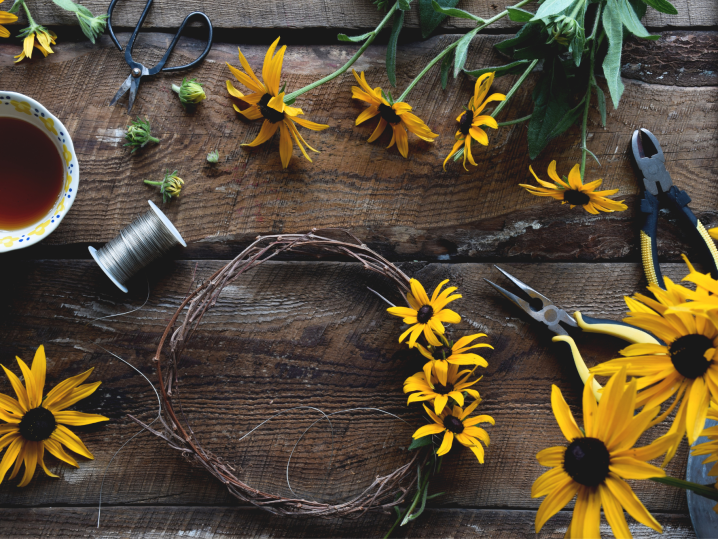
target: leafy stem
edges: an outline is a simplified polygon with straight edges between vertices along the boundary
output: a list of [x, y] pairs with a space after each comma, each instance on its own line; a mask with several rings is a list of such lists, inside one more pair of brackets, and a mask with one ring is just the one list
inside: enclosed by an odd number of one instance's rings
[[25, 12], [28, 19], [29, 26], [33, 29], [36, 25], [37, 26], [24, 0], [21, 2]]
[[660, 477], [650, 478], [651, 481], [687, 490], [690, 490], [699, 495], [718, 502], [718, 489], [711, 485], [704, 485], [683, 480], [668, 476]]
[[[458, 39], [441, 52], [427, 64], [423, 70], [416, 76], [397, 100], [398, 101], [404, 101], [408, 95], [425, 74], [440, 60], [447, 54], [456, 48], [462, 39]], [[470, 31], [475, 33], [479, 32], [488, 26], [508, 15], [508, 10], [504, 10], [493, 17], [485, 21], [475, 29]], [[532, 0], [522, 0], [512, 8], [518, 8], [530, 2]]]
[[598, 40], [592, 40], [590, 55], [590, 60], [587, 89], [584, 99], [584, 109], [581, 128], [582, 134], [580, 174], [582, 179], [585, 179], [585, 169], [587, 153], [591, 152], [587, 149], [587, 126], [592, 90], [595, 83], [594, 73], [595, 59], [595, 53], [597, 48], [600, 44], [605, 34], [601, 34]]
[[527, 115], [527, 116], [513, 120], [504, 122], [499, 122], [498, 125], [500, 127], [513, 125], [517, 124], [522, 123], [531, 119], [532, 115], [531, 114]]
[[514, 84], [506, 95], [506, 99], [500, 102], [491, 114], [491, 116], [495, 118], [496, 116], [514, 95], [518, 89], [523, 83], [534, 68], [537, 64], [539, 60], [535, 58], [529, 65], [524, 72]]
[[337, 70], [329, 75], [289, 94], [284, 97], [285, 103], [293, 103], [297, 97], [331, 80], [344, 73], [358, 60], [384, 27], [392, 18], [394, 13], [398, 7], [398, 1], [388, 10], [386, 15], [378, 25], [374, 31], [370, 32], [367, 38], [359, 49], [350, 60]]

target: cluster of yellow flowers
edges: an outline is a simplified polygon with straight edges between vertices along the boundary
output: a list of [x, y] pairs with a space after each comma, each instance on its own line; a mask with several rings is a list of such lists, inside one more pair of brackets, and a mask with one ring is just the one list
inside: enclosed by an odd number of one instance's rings
[[[536, 516], [536, 532], [576, 495], [572, 521], [566, 537], [600, 537], [599, 528], [601, 507], [616, 537], [631, 537], [623, 512], [623, 508], [636, 520], [658, 531], [663, 529], [634, 494], [625, 479], [648, 479], [665, 477], [665, 471], [646, 462], [664, 455], [663, 467], [672, 459], [684, 435], [692, 445], [701, 434], [708, 437], [710, 441], [694, 447], [694, 455], [711, 455], [705, 462], [718, 462], [718, 426], [703, 430], [706, 418], [718, 419], [718, 281], [700, 273], [686, 260], [690, 272], [684, 280], [696, 284], [695, 291], [665, 279], [665, 290], [652, 284], [648, 288], [654, 298], [641, 294], [625, 298], [629, 309], [626, 322], [652, 333], [665, 344], [633, 344], [620, 351], [621, 357], [593, 366], [583, 394], [584, 429], [579, 428], [558, 388], [553, 385], [552, 406], [557, 422], [570, 445], [549, 448], [539, 452], [537, 458], [540, 464], [553, 468], [535, 480], [532, 497], [546, 496]], [[663, 421], [676, 410], [669, 432], [644, 447], [632, 447], [643, 433]], [[598, 405], [591, 390], [594, 375], [611, 377], [603, 390]], [[661, 406], [672, 398], [673, 402], [661, 413]], [[718, 465], [713, 465], [710, 475], [718, 475]]]
[[[411, 290], [406, 297], [409, 307], [392, 307], [387, 310], [390, 314], [400, 317], [410, 326], [399, 338], [400, 343], [408, 339], [409, 348], [416, 347], [427, 360], [422, 370], [404, 381], [404, 393], [410, 393], [407, 404], [421, 402], [431, 422], [419, 429], [412, 435], [415, 440], [426, 438], [431, 443], [434, 435], [444, 434], [436, 455], [440, 457], [450, 451], [454, 440], [471, 449], [480, 463], [484, 463], [484, 449], [481, 443], [488, 446], [490, 439], [488, 433], [477, 425], [481, 423], [495, 424], [493, 418], [487, 415], [470, 416], [481, 402], [479, 392], [473, 387], [481, 378], [470, 380], [477, 367], [487, 367], [488, 363], [482, 356], [469, 351], [478, 348], [493, 348], [487, 343], [473, 343], [476, 339], [487, 336], [482, 333], [464, 336], [454, 342], [446, 338], [444, 323], [457, 325], [461, 320], [460, 315], [446, 307], [449, 303], [461, 298], [461, 294], [454, 294], [456, 287], [442, 288], [450, 281], [446, 280], [438, 284], [430, 299], [418, 279], [410, 279]], [[465, 397], [471, 397], [474, 401], [466, 406]], [[460, 370], [461, 365], [474, 367]], [[431, 404], [433, 409], [427, 407], [425, 403]]]

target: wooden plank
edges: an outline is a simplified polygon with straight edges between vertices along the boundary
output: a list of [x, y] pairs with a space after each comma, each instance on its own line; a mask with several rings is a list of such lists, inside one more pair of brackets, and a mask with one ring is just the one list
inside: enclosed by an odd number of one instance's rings
[[[128, 72], [122, 56], [104, 38], [99, 48], [83, 43], [58, 47], [58, 53], [35, 63], [0, 68], [4, 89], [21, 91], [42, 102], [63, 121], [73, 136], [80, 161], [81, 183], [76, 203], [62, 225], [44, 244], [55, 245], [107, 241], [146, 208], [146, 199], [160, 200], [159, 194], [141, 183], [142, 178], [159, 178], [166, 168], [178, 169], [187, 184], [180, 199], [163, 207], [188, 241], [197, 242], [188, 256], [229, 257], [257, 234], [302, 231], [311, 226], [349, 228], [358, 236], [396, 259], [436, 258], [466, 260], [508, 257], [560, 260], [637, 260], [634, 217], [638, 185], [625, 153], [632, 131], [641, 125], [658, 133], [676, 184], [691, 194], [693, 208], [709, 227], [718, 223], [718, 173], [714, 165], [718, 155], [716, 87], [681, 88], [628, 81], [619, 110], [609, 111], [607, 127], [600, 127], [598, 109], [591, 110], [589, 144], [603, 165], [589, 162], [588, 179], [603, 177], [605, 188], [619, 188], [632, 211], [594, 217], [527, 194], [517, 183], [531, 181], [526, 145], [526, 125], [516, 125], [491, 133], [491, 147], [474, 151], [480, 166], [467, 172], [455, 162], [444, 172], [440, 165], [452, 146], [456, 116], [470, 95], [473, 82], [463, 77], [441, 93], [437, 73], [431, 73], [417, 86], [409, 100], [419, 115], [441, 136], [434, 145], [411, 138], [409, 159], [403, 159], [395, 149], [386, 150], [389, 134], [372, 144], [366, 143], [374, 124], [354, 127], [354, 120], [365, 107], [351, 98], [352, 75], [343, 76], [297, 101], [310, 119], [331, 125], [327, 131], [306, 133], [309, 142], [322, 152], [310, 163], [295, 155], [287, 171], [280, 167], [277, 138], [254, 150], [240, 147], [256, 137], [261, 123], [242, 121], [232, 109], [224, 84], [229, 75], [224, 62], [237, 63], [235, 46], [215, 46], [207, 61], [187, 75], [203, 80], [209, 97], [193, 115], [185, 113], [168, 87], [179, 76], [161, 75], [142, 84], [133, 114], [149, 117], [162, 143], [130, 157], [121, 137], [130, 120], [121, 107], [106, 106]], [[285, 79], [290, 89], [298, 88], [334, 70], [355, 46], [298, 47], [290, 48], [285, 61]], [[532, 166], [543, 177], [552, 158], [565, 173], [580, 160], [578, 127], [555, 140]], [[404, 86], [451, 38], [441, 37], [400, 49], [399, 86]], [[491, 48], [503, 36], [484, 36], [474, 40], [467, 64], [472, 67], [496, 65], [503, 60]], [[376, 46], [356, 64], [374, 84], [389, 86], [383, 74], [383, 46]], [[659, 255], [675, 260], [686, 248], [678, 228], [670, 226], [659, 242]], [[520, 117], [530, 112], [531, 80], [501, 116], [500, 121]], [[138, 50], [138, 57], [154, 60], [163, 52], [169, 36], [154, 34]], [[242, 47], [253, 66], [261, 66], [265, 46]], [[685, 64], [673, 61], [652, 67], [672, 73], [667, 82], [676, 78]], [[178, 63], [189, 59], [199, 45], [193, 42], [173, 59]], [[212, 149], [220, 150], [220, 163], [210, 167], [203, 158]], [[14, 48], [0, 44], [3, 64], [7, 66]], [[507, 91], [513, 76], [497, 80], [496, 90]], [[718, 51], [718, 34], [711, 33], [709, 50]], [[696, 74], [706, 66], [700, 56], [691, 72]]]
[[[355, 412], [334, 418], [335, 444], [326, 425], [314, 427], [296, 448], [289, 471], [291, 486], [298, 495], [337, 500], [362, 490], [377, 474], [386, 473], [406, 461], [406, 442], [422, 420], [417, 407], [407, 408], [401, 382], [424, 365], [420, 355], [398, 345], [402, 322], [386, 314], [384, 303], [367, 290], [368, 285], [395, 302], [401, 301], [390, 285], [350, 263], [268, 263], [227, 288], [188, 346], [180, 368], [182, 411], [206, 448], [238, 465], [238, 476], [252, 486], [287, 494], [286, 465], [295, 443], [318, 414], [296, 409], [276, 418], [242, 442], [245, 433], [275, 413], [298, 406], [312, 406], [331, 411], [373, 406], [398, 415], [410, 424], [372, 412]], [[165, 261], [130, 284], [130, 295], [120, 293], [91, 261], [23, 261], [2, 268], [4, 288], [0, 301], [0, 357], [4, 365], [14, 365], [13, 357], [31, 358], [37, 345], [44, 342], [48, 356], [48, 387], [94, 366], [93, 380], [104, 381], [95, 395], [77, 405], [81, 411], [102, 413], [112, 420], [107, 424], [76, 429], [97, 458], [74, 470], [48, 457], [48, 465], [61, 479], [37, 477], [29, 486], [18, 490], [12, 481], [0, 484], [0, 506], [94, 505], [98, 500], [103, 473], [114, 452], [138, 430], [125, 414], [149, 421], [157, 411], [157, 399], [145, 380], [101, 349], [113, 350], [155, 380], [151, 358], [167, 320], [185, 296], [194, 272], [199, 282], [215, 272], [224, 262]], [[464, 318], [454, 335], [470, 331], [485, 332], [495, 349], [486, 353], [489, 366], [478, 387], [484, 400], [480, 410], [496, 418], [484, 466], [468, 451], [452, 451], [445, 459], [440, 477], [432, 482], [432, 492], [447, 492], [431, 504], [466, 507], [537, 509], [538, 501], [530, 498], [530, 486], [543, 470], [534, 459], [540, 449], [564, 442], [550, 408], [550, 386], [557, 383], [575, 413], [580, 405], [581, 382], [565, 349], [551, 342], [552, 334], [502, 299], [483, 279], [504, 283], [491, 264], [418, 264], [406, 264], [403, 269], [431, 287], [448, 277], [465, 296], [454, 305]], [[200, 470], [192, 468], [162, 442], [146, 434], [130, 444], [114, 461], [105, 478], [103, 499], [109, 504], [234, 504], [222, 485]], [[633, 264], [502, 264], [508, 271], [532, 285], [568, 311], [620, 320], [625, 310], [622, 296], [643, 288], [641, 267]], [[636, 492], [649, 509], [660, 512], [687, 512], [684, 492], [648, 482], [633, 482]], [[576, 338], [588, 365], [611, 358], [625, 343], [589, 333]], [[666, 471], [673, 476], [683, 477], [688, 452], [685, 443]], [[666, 264], [663, 272], [675, 280], [685, 276], [684, 265]], [[141, 307], [149, 282], [150, 299], [142, 309], [119, 317], [105, 318]], [[647, 435], [644, 441], [665, 431], [662, 425]], [[0, 392], [12, 391], [3, 376]]]
[[[218, 29], [276, 29], [278, 33], [285, 29], [320, 28], [353, 29], [358, 32], [372, 30], [381, 20], [383, 13], [369, 0], [341, 0], [337, 1], [319, 0], [283, 0], [261, 3], [242, 0], [237, 2], [204, 0], [196, 0], [180, 9], [168, 0], [156, 0], [144, 23], [144, 28], [177, 28], [189, 11], [204, 11]], [[666, 15], [649, 8], [644, 21], [645, 26], [654, 28], [673, 27], [704, 27], [718, 24], [716, 4], [710, 0], [676, 0], [672, 2], [678, 11], [678, 15]], [[48, 2], [32, 6], [35, 19], [46, 25], [77, 25], [76, 17]], [[128, 0], [117, 4], [112, 23], [117, 27], [134, 27], [145, 4], [145, 0]], [[490, 0], [463, 0], [458, 7], [487, 19], [504, 10], [504, 4]], [[451, 17], [441, 28], [450, 31], [464, 30], [474, 25], [469, 21]], [[409, 28], [418, 28], [418, 2], [414, 2], [406, 17], [405, 26]], [[95, 14], [106, 13], [107, 3], [101, 0], [86, 0], [85, 5]], [[518, 27], [506, 18], [494, 24], [493, 28]], [[536, 6], [528, 5], [528, 9], [535, 12]], [[271, 39], [267, 35], [263, 40]]]
[[[102, 527], [95, 529], [96, 508], [76, 507], [21, 509], [4, 509], [0, 527], [0, 533], [6, 536], [43, 538], [50, 537], [125, 537], [152, 539], [173, 536], [188, 536], [199, 539], [223, 536], [282, 539], [287, 538], [382, 537], [393, 524], [391, 516], [367, 516], [357, 520], [319, 519], [297, 519], [274, 517], [260, 510], [219, 507], [112, 507], [103, 509]], [[458, 539], [484, 537], [503, 539], [534, 536], [534, 513], [529, 511], [505, 510], [428, 510], [422, 517], [393, 533], [391, 537], [410, 537], [421, 538], [450, 537]], [[664, 539], [686, 539], [695, 537], [688, 515], [653, 514], [664, 527], [664, 533], [660, 535], [630, 519], [629, 527], [635, 539], [643, 539], [660, 537]], [[562, 511], [550, 520], [538, 537], [542, 539], [562, 539], [570, 520], [570, 512]], [[610, 536], [610, 530], [604, 519], [601, 528], [602, 536]]]

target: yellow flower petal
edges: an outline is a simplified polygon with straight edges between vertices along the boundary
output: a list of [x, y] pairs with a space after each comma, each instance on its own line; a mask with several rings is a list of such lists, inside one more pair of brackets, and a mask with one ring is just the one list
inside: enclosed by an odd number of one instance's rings
[[583, 435], [578, 427], [568, 406], [560, 390], [556, 385], [552, 385], [552, 390], [551, 401], [553, 413], [562, 432], [568, 441], [572, 441], [576, 438], [583, 437]]

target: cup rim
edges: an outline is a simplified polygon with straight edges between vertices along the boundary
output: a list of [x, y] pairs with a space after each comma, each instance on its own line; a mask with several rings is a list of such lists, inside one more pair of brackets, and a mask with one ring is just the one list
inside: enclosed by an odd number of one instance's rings
[[[27, 227], [17, 230], [0, 230], [0, 253], [26, 248], [41, 241], [52, 233], [59, 225], [72, 206], [76, 197], [79, 183], [79, 165], [72, 139], [65, 125], [43, 105], [34, 99], [22, 93], [10, 91], [0, 90], [0, 105], [4, 103], [9, 105], [13, 100], [26, 101], [36, 112], [39, 119], [41, 114], [43, 123], [47, 118], [52, 121], [51, 125], [57, 132], [57, 138], [70, 157], [69, 162], [63, 154], [63, 151], [56, 147], [65, 167], [65, 174], [63, 190], [53, 209], [53, 214], [46, 215], [41, 219]], [[4, 114], [0, 107], [0, 117], [9, 117]], [[31, 120], [29, 123], [36, 125]], [[51, 137], [52, 133], [46, 133]], [[58, 210], [61, 205], [62, 209]]]

